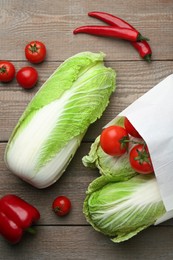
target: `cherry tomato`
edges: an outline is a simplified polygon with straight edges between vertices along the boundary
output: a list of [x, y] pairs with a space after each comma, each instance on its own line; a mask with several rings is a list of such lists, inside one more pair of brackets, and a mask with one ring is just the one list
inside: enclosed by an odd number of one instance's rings
[[58, 196], [53, 202], [52, 207], [53, 211], [57, 214], [56, 215], [60, 216], [64, 216], [68, 214], [70, 212], [71, 208], [71, 203], [69, 199], [65, 196]]
[[125, 118], [124, 123], [126, 129], [129, 134], [134, 137], [138, 138], [142, 138], [138, 132], [130, 122], [127, 118]]
[[143, 174], [149, 174], [154, 172], [154, 171], [151, 160], [149, 152], [147, 146], [142, 144], [138, 144], [133, 147], [130, 152], [129, 159], [131, 166], [136, 172]]
[[25, 49], [25, 53], [26, 59], [32, 63], [40, 63], [45, 59], [46, 53], [46, 49], [45, 45], [41, 42], [37, 41], [31, 41], [30, 43], [26, 45]]
[[4, 82], [8, 82], [12, 80], [14, 78], [15, 74], [15, 69], [14, 65], [10, 62], [6, 61], [0, 61], [0, 81]]
[[100, 145], [104, 152], [112, 156], [119, 156], [123, 154], [127, 151], [128, 147], [128, 142], [125, 142], [129, 140], [128, 134], [125, 128], [124, 128], [120, 126], [110, 126], [106, 128], [105, 128], [101, 134], [100, 139]]
[[24, 67], [20, 69], [17, 73], [16, 77], [17, 81], [19, 84], [21, 86], [26, 89], [30, 89], [34, 87], [37, 82], [38, 78], [38, 72], [32, 67]]

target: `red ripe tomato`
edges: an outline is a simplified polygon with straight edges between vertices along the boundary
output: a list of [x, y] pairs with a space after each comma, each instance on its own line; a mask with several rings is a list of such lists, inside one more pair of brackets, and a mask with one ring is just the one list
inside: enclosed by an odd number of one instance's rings
[[138, 138], [142, 138], [138, 132], [130, 122], [127, 118], [125, 118], [124, 123], [126, 129], [129, 134], [134, 137]]
[[105, 128], [101, 134], [100, 139], [100, 145], [104, 152], [112, 156], [119, 156], [123, 154], [127, 151], [128, 147], [128, 143], [129, 139], [126, 129], [120, 126], [110, 126], [106, 128]]
[[30, 89], [34, 87], [37, 82], [38, 78], [38, 72], [32, 67], [24, 67], [20, 69], [17, 73], [16, 77], [17, 81], [19, 84], [21, 86], [26, 89]]
[[0, 81], [4, 82], [8, 82], [12, 80], [14, 78], [15, 74], [15, 69], [14, 65], [10, 62], [6, 61], [0, 61]]
[[56, 198], [55, 199], [53, 202], [52, 207], [53, 211], [57, 214], [56, 215], [60, 216], [64, 216], [68, 214], [70, 212], [71, 208], [71, 203], [69, 199], [65, 196], [60, 196]]
[[154, 171], [151, 160], [150, 155], [148, 149], [145, 145], [141, 144], [138, 144], [133, 147], [130, 152], [129, 159], [131, 166], [137, 173], [145, 174], [149, 174], [154, 172]]
[[26, 45], [25, 49], [25, 53], [26, 59], [32, 63], [40, 63], [45, 59], [46, 53], [46, 49], [45, 45], [41, 42], [37, 41], [34, 41], [30, 42], [30, 43]]

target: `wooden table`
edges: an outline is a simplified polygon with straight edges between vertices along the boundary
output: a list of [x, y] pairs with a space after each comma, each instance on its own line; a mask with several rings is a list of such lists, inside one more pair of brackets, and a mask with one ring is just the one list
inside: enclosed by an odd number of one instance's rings
[[[158, 226], [152, 226], [127, 242], [119, 244], [115, 244], [106, 237], [92, 229], [87, 223], [82, 212], [82, 206], [88, 184], [98, 176], [98, 172], [84, 168], [80, 159], [87, 153], [92, 142], [100, 132], [102, 127], [126, 107], [164, 78], [173, 72], [173, 0], [131, 0], [127, 1], [115, 0], [88, 1], [80, 0], [49, 1], [0, 0], [0, 59], [13, 61], [17, 70], [23, 66], [31, 65], [26, 61], [24, 54], [24, 47], [30, 40], [37, 39], [45, 42], [48, 52], [46, 62], [33, 67], [38, 68], [39, 76], [38, 85], [31, 91], [22, 90], [15, 80], [9, 84], [0, 84], [0, 196], [10, 193], [18, 195], [37, 207], [42, 215], [37, 227], [37, 235], [33, 237], [27, 234], [19, 244], [13, 247], [0, 238], [0, 259], [46, 259], [91, 259], [95, 260], [110, 259], [127, 260], [144, 259], [173, 259], [173, 221], [170, 220]], [[43, 83], [60, 64], [65, 59], [80, 51], [106, 52], [106, 64], [117, 71], [117, 91], [112, 95], [110, 104], [100, 120], [93, 124], [89, 129], [78, 151], [65, 173], [57, 183], [47, 189], [39, 190], [22, 181], [14, 175], [6, 168], [3, 157], [5, 148], [11, 132], [28, 103]], [[129, 43], [121, 40], [84, 35], [73, 35], [72, 30], [80, 25], [91, 24], [102, 24], [101, 22], [87, 16], [87, 12], [96, 10], [109, 12], [125, 19], [139, 29], [142, 34], [150, 38], [150, 43], [153, 50], [153, 59], [150, 65], [142, 60]], [[68, 196], [72, 202], [73, 208], [70, 214], [64, 218], [58, 218], [51, 210], [51, 204], [54, 198], [62, 194]]]

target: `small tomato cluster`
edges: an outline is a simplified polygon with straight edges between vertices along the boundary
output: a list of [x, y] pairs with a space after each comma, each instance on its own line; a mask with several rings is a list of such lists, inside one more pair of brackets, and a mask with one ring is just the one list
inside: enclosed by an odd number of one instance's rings
[[[29, 43], [28, 43], [25, 48], [25, 56], [28, 61], [32, 63], [37, 64], [43, 62], [45, 58], [46, 54], [46, 49], [45, 45], [41, 42], [37, 41], [33, 41]], [[36, 69], [30, 66], [29, 66], [21, 68], [16, 75], [16, 79], [18, 83], [21, 87], [25, 89], [29, 89], [33, 88], [36, 84], [38, 80], [38, 73]], [[3, 82], [9, 82], [13, 80], [15, 76], [16, 71], [14, 66], [11, 62], [7, 61], [0, 61], [0, 81]]]
[[[116, 125], [110, 126], [104, 129], [101, 134], [100, 139], [100, 143], [101, 147], [106, 154], [113, 156], [120, 156], [127, 152], [129, 147], [129, 143], [131, 142], [135, 144], [132, 148], [129, 153], [129, 161], [132, 168], [138, 173], [145, 174], [149, 174], [154, 172], [154, 171], [153, 167], [148, 148], [144, 141], [140, 135], [127, 118], [125, 118], [124, 123], [124, 127], [123, 127]], [[135, 141], [129, 138], [129, 135], [136, 138], [140, 138], [142, 140], [138, 141]]]

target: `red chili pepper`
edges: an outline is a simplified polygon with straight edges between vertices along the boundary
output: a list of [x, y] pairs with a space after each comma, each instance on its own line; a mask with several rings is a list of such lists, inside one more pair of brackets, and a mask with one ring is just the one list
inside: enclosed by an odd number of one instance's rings
[[[89, 12], [88, 15], [92, 17], [97, 18], [103, 21], [112, 26], [115, 26], [121, 28], [132, 29], [138, 32], [134, 27], [122, 19], [111, 14], [103, 12]], [[132, 46], [137, 50], [142, 58], [149, 62], [151, 61], [152, 50], [151, 49], [149, 44], [144, 40], [141, 42], [131, 42]]]
[[111, 26], [82, 26], [80, 27], [75, 29], [73, 33], [75, 34], [80, 33], [84, 33], [96, 35], [100, 36], [113, 37], [120, 38], [125, 40], [134, 41], [139, 41], [148, 39], [144, 37], [140, 34], [140, 33], [135, 30], [130, 29], [122, 28]]
[[31, 227], [33, 223], [34, 223], [40, 218], [40, 214], [38, 210], [34, 207], [22, 199], [15, 195], [7, 195], [0, 199], [0, 234], [6, 239], [10, 242], [14, 244], [18, 243], [21, 239], [23, 235], [24, 231], [29, 231], [27, 232], [33, 233], [35, 232], [33, 228]]
[[132, 29], [138, 32], [135, 28], [128, 23], [122, 19], [118, 17], [108, 13], [102, 12], [89, 12], [88, 15], [92, 17], [97, 18], [105, 22], [110, 25], [119, 27], [121, 28]]
[[143, 41], [139, 42], [131, 42], [132, 46], [137, 50], [142, 58], [149, 62], [151, 61], [152, 50], [151, 49], [149, 44], [147, 43], [149, 42]]

